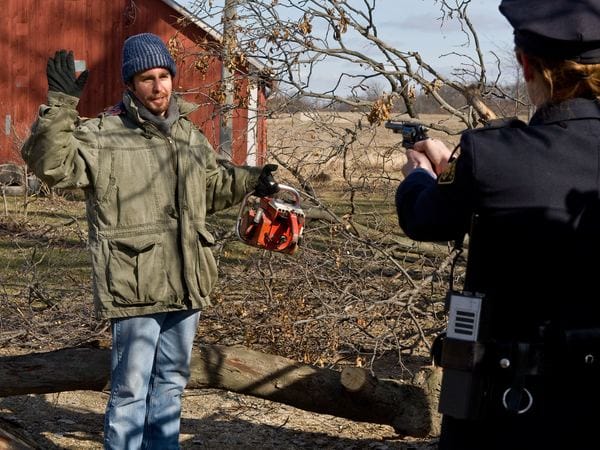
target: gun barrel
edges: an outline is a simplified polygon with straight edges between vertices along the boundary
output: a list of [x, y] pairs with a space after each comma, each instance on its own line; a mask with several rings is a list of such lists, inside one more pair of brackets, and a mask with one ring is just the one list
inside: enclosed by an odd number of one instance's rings
[[391, 129], [395, 132], [401, 131], [403, 127], [405, 123], [406, 122], [398, 121], [387, 120], [384, 124], [385, 128]]
[[403, 138], [402, 145], [406, 148], [413, 148], [415, 142], [429, 138], [427, 135], [428, 128], [420, 124], [413, 122], [387, 120], [384, 125], [386, 128], [390, 129], [395, 133], [402, 134]]
[[421, 129], [424, 130], [428, 130], [428, 128], [421, 124], [416, 122], [406, 121], [401, 121], [387, 120], [384, 124], [385, 128], [394, 129], [400, 129], [404, 127], [415, 128]]

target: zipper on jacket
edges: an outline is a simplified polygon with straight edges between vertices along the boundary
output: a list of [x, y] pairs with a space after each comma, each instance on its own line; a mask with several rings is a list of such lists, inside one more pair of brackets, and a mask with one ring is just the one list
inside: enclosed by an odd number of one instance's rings
[[172, 161], [172, 165], [175, 176], [177, 177], [177, 171], [178, 165], [177, 156], [177, 152], [174, 141], [170, 136], [166, 136], [167, 140], [169, 144], [171, 160]]
[[171, 136], [168, 136], [163, 133], [151, 122], [146, 122], [143, 126], [144, 133], [161, 138], [166, 142], [169, 153], [169, 157], [171, 162], [172, 170], [170, 174], [171, 184], [174, 188], [173, 197], [175, 203], [173, 206], [175, 211], [177, 211], [177, 215], [179, 215], [179, 203], [178, 198], [179, 182], [177, 149], [176, 148], [175, 143]]
[[174, 175], [176, 180], [177, 176], [177, 164], [178, 166], [177, 157], [177, 152], [174, 141], [171, 137], [166, 135], [159, 130], [154, 124], [150, 122], [146, 122], [144, 126], [144, 131], [151, 131], [151, 133], [148, 133], [166, 140], [168, 147], [170, 151], [170, 157]]

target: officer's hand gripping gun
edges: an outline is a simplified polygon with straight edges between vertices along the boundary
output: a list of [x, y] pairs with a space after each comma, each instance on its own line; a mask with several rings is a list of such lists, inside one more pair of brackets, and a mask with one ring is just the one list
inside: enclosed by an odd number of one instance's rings
[[422, 140], [429, 139], [427, 134], [428, 128], [420, 124], [412, 122], [387, 120], [384, 124], [385, 128], [391, 129], [395, 133], [401, 133], [403, 139], [401, 145], [407, 149], [412, 149], [415, 143]]

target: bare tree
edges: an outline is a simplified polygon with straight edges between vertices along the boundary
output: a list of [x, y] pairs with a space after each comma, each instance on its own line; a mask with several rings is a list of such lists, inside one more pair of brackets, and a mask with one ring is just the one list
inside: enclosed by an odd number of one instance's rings
[[[496, 116], [491, 105], [499, 93], [497, 86], [499, 70], [491, 80], [477, 32], [468, 14], [471, 0], [432, 0], [432, 4], [439, 9], [440, 27], [451, 21], [459, 24], [465, 40], [464, 53], [448, 52], [459, 56], [463, 62], [449, 75], [435, 68], [437, 64], [424, 60], [417, 50], [397, 48], [381, 39], [375, 21], [376, 0], [353, 1], [349, 0], [247, 0], [239, 3], [237, 18], [239, 26], [239, 46], [243, 52], [264, 62], [272, 71], [270, 75], [282, 88], [299, 96], [311, 96], [327, 102], [343, 102], [354, 108], [370, 108], [378, 111], [371, 115], [372, 124], [386, 118], [390, 109], [383, 107], [399, 101], [408, 115], [417, 119], [419, 115], [414, 106], [416, 94], [422, 92], [433, 97], [443, 110], [456, 117], [467, 127], [474, 127]], [[224, 16], [224, 11], [213, 0], [196, 0], [193, 4], [194, 13], [207, 20]], [[317, 90], [314, 82], [325, 59], [329, 61], [329, 67], [354, 67], [355, 70], [341, 70], [337, 73], [327, 72], [333, 81], [330, 86]], [[465, 107], [458, 108], [446, 101], [439, 91], [442, 86], [447, 86], [465, 97]], [[387, 94], [379, 97], [379, 103], [361, 95], [373, 85], [375, 79]], [[495, 58], [497, 70], [501, 61]], [[338, 61], [338, 65], [331, 65], [332, 60]]]
[[237, 41], [236, 25], [237, 17], [237, 6], [238, 0], [225, 0], [223, 19], [223, 56], [222, 75], [224, 95], [224, 101], [221, 107], [220, 148], [222, 155], [231, 161], [232, 153], [232, 138], [233, 122], [231, 108], [234, 103], [234, 90], [235, 88], [233, 71], [235, 71], [234, 62], [238, 46]]
[[[465, 41], [459, 54], [455, 49], [442, 55], [457, 57], [462, 61], [449, 73], [437, 68], [437, 61], [427, 61], [416, 49], [400, 48], [383, 40], [376, 22], [377, 0], [235, 0], [235, 11], [230, 1], [194, 0], [191, 9], [198, 18], [227, 30], [221, 43], [207, 48], [203, 41], [203, 50], [196, 55], [198, 69], [207, 57], [218, 53], [232, 73], [246, 70], [249, 58], [260, 62], [273, 88], [269, 103], [269, 158], [287, 170], [278, 172], [279, 179], [301, 187], [309, 221], [302, 252], [292, 259], [264, 252], [250, 263], [239, 260], [244, 270], [225, 273], [219, 294], [228, 299], [224, 308], [217, 304], [216, 315], [226, 316], [243, 333], [242, 343], [309, 362], [333, 361], [347, 357], [363, 364], [373, 363], [382, 353], [423, 354], [443, 325], [443, 299], [449, 277], [459, 283], [462, 279], [462, 266], [451, 272], [457, 254], [450, 245], [418, 245], [401, 235], [394, 216], [393, 195], [401, 176], [400, 168], [404, 160], [398, 138], [380, 126], [384, 120], [394, 117], [410, 118], [429, 127], [432, 135], [454, 146], [462, 129], [479, 126], [505, 113], [508, 99], [518, 106], [520, 89], [500, 84], [501, 58], [491, 52], [491, 69], [469, 14], [470, 0], [430, 0], [441, 25], [458, 23]], [[230, 257], [227, 242], [232, 233], [223, 230], [220, 245], [222, 259]], [[236, 105], [221, 95], [214, 99], [227, 109]], [[324, 68], [328, 83], [318, 82]], [[435, 114], [423, 114], [424, 103]]]

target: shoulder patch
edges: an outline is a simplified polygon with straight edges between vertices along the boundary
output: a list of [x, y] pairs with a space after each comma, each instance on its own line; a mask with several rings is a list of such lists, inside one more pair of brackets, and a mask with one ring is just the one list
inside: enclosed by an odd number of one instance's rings
[[447, 168], [439, 175], [437, 180], [438, 184], [451, 184], [455, 181], [456, 165], [456, 158], [449, 163]]

